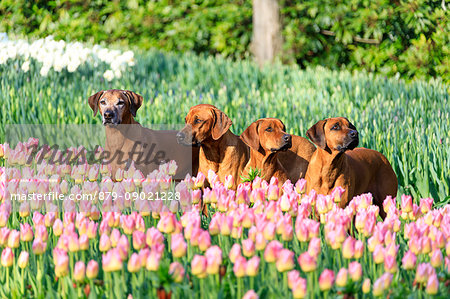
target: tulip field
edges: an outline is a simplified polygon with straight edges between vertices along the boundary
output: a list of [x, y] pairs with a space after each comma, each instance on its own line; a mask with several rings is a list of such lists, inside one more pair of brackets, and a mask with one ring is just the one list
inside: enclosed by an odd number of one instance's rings
[[[450, 136], [449, 87], [438, 81], [406, 83], [369, 74], [330, 71], [323, 68], [301, 70], [293, 66], [276, 66], [259, 69], [249, 60], [238, 61], [184, 54], [130, 51], [54, 41], [50, 38], [36, 41], [16, 40], [0, 34], [0, 94], [2, 106], [0, 113], [0, 298], [372, 298], [448, 298], [450, 294]], [[305, 131], [318, 120], [330, 116], [347, 116], [361, 133], [360, 145], [381, 151], [392, 164], [400, 182], [397, 198], [386, 197], [382, 207], [373, 205], [371, 193], [357, 196], [342, 210], [339, 206], [342, 189], [336, 188], [330, 196], [305, 192], [305, 179], [280, 185], [276, 178], [254, 178], [232, 190], [233, 181], [241, 179], [229, 176], [221, 183], [213, 171], [176, 181], [171, 178], [178, 168], [172, 161], [146, 176], [133, 166], [113, 181], [109, 165], [76, 162], [50, 163], [51, 155], [42, 148], [33, 159], [27, 159], [33, 146], [42, 144], [42, 140], [31, 138], [12, 144], [5, 125], [34, 124], [98, 124], [87, 103], [87, 98], [97, 91], [112, 88], [128, 89], [144, 96], [144, 103], [137, 113], [137, 120], [143, 124], [182, 124], [189, 107], [202, 102], [214, 104], [233, 120], [232, 131], [237, 134], [259, 117], [277, 117], [282, 119], [290, 133], [305, 136]], [[74, 144], [71, 148], [57, 150], [56, 155], [84, 152], [84, 144]], [[388, 214], [384, 220], [378, 215], [381, 207]], [[160, 194], [174, 194], [173, 199], [161, 199]], [[43, 200], [34, 198], [36, 194], [52, 195]]]

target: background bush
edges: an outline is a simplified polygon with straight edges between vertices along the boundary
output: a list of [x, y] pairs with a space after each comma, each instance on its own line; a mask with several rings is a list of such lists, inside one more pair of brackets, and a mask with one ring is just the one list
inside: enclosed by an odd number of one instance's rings
[[[283, 29], [284, 49], [280, 60], [289, 63], [297, 63], [304, 67], [310, 65], [321, 65], [332, 68], [364, 69], [390, 76], [399, 74], [406, 78], [442, 77], [445, 82], [450, 82], [450, 36], [449, 7], [444, 11], [445, 2], [441, 0], [414, 0], [408, 1], [372, 0], [307, 0], [301, 1], [281, 0]], [[252, 4], [250, 0], [213, 0], [199, 1], [193, 0], [153, 1], [131, 0], [91, 0], [25, 1], [3, 0], [0, 4], [0, 31], [42, 37], [52, 34], [58, 39], [87, 41], [95, 43], [118, 43], [147, 49], [151, 47], [178, 52], [190, 51], [212, 54], [220, 53], [226, 56], [243, 57], [248, 54], [252, 31]]]

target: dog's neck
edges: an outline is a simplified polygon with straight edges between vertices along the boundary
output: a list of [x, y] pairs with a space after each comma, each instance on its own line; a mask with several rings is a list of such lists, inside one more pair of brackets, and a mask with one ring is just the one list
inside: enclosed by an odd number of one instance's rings
[[262, 153], [262, 151], [256, 150], [252, 148], [250, 154], [250, 158], [249, 163], [250, 167], [255, 168], [261, 170], [261, 175], [265, 180], [270, 181], [271, 177], [275, 175], [280, 179], [286, 179], [286, 171], [278, 159], [278, 152], [270, 152]]
[[344, 152], [336, 151], [325, 150], [318, 147], [315, 153], [316, 156], [313, 163], [321, 163], [320, 168], [321, 168], [320, 175], [323, 177], [328, 177], [327, 181], [334, 182], [338, 178], [347, 162], [347, 156]]
[[114, 149], [121, 149], [127, 139], [131, 136], [137, 133], [136, 128], [141, 124], [134, 120], [133, 116], [127, 114], [122, 121], [120, 125], [114, 126], [105, 126], [106, 140], [106, 148], [111, 150]]
[[226, 155], [227, 153], [226, 149], [230, 146], [234, 146], [235, 144], [229, 142], [231, 138], [236, 137], [233, 133], [228, 130], [225, 134], [220, 137], [219, 139], [215, 140], [211, 137], [201, 143], [201, 149], [208, 161], [216, 163], [221, 163]]

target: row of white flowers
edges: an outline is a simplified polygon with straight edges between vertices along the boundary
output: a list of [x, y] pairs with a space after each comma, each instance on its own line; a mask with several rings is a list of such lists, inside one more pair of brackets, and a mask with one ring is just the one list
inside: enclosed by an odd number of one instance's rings
[[100, 61], [108, 64], [110, 68], [102, 74], [106, 80], [110, 81], [115, 78], [120, 78], [123, 72], [129, 67], [134, 65], [134, 53], [131, 51], [122, 52], [118, 50], [112, 50], [96, 45], [89, 47], [79, 42], [66, 42], [62, 40], [58, 41], [54, 40], [52, 36], [30, 42], [22, 39], [11, 40], [6, 33], [0, 33], [0, 64], [4, 64], [10, 59], [24, 59], [21, 69], [25, 72], [29, 72], [31, 58], [41, 63], [40, 75], [47, 76], [48, 72], [52, 69], [57, 72], [61, 72], [64, 68], [69, 72], [74, 72], [81, 66], [87, 63], [92, 64], [95, 68]]

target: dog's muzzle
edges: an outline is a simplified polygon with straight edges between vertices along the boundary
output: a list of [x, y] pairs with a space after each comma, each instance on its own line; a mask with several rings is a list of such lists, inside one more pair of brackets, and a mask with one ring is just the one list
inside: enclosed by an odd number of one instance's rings
[[106, 125], [116, 125], [118, 124], [116, 114], [112, 111], [108, 110], [103, 113], [103, 124]]

